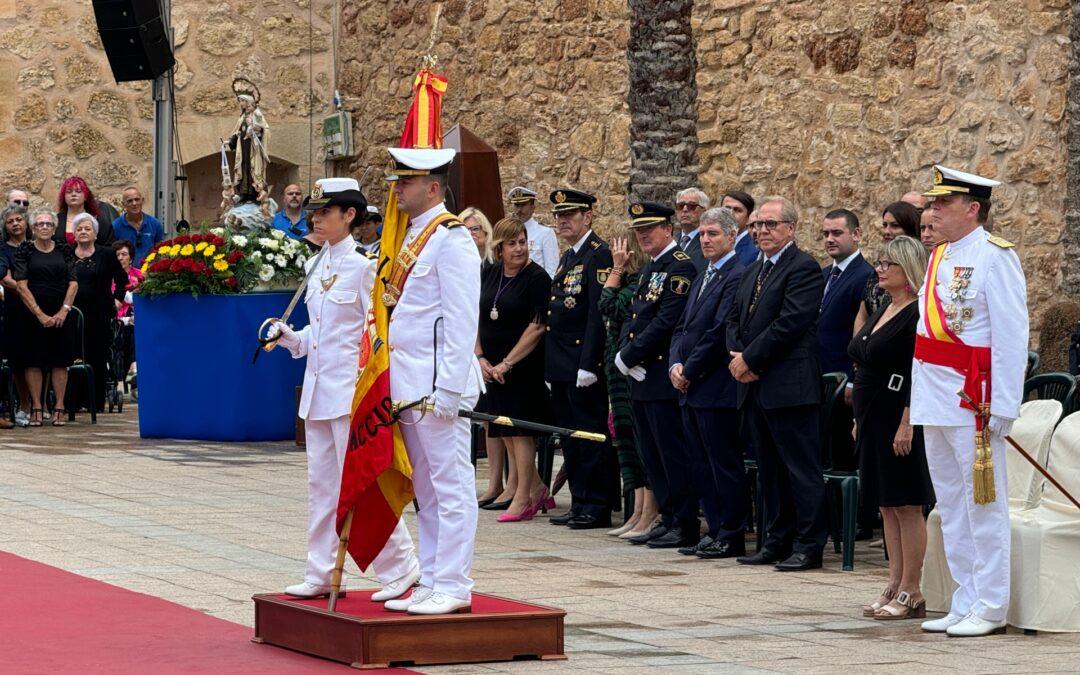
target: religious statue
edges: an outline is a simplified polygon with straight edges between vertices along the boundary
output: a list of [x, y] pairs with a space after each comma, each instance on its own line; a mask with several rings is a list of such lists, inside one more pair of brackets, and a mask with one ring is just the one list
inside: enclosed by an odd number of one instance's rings
[[[246, 203], [256, 203], [265, 217], [270, 218], [270, 203], [267, 196], [271, 187], [266, 184], [266, 168], [270, 161], [267, 147], [269, 136], [269, 129], [264, 116], [259, 107], [260, 95], [258, 87], [246, 78], [239, 77], [233, 80], [232, 88], [240, 108], [241, 113], [232, 134], [221, 145], [223, 188], [223, 209], [228, 210]], [[235, 152], [231, 173], [227, 154], [228, 150]]]

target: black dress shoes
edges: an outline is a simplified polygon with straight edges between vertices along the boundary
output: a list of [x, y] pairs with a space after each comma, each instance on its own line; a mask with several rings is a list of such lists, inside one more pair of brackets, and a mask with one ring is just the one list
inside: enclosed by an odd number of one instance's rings
[[662, 524], [658, 524], [648, 531], [642, 534], [627, 539], [631, 544], [638, 545], [645, 544], [651, 540], [663, 536], [668, 533], [668, 528]]
[[491, 504], [495, 502], [495, 498], [484, 499], [478, 500], [478, 508], [484, 508]]
[[551, 517], [549, 520], [550, 524], [564, 526], [568, 524], [573, 519], [580, 515], [571, 511], [569, 511], [560, 516]]
[[671, 548], [676, 548], [696, 545], [698, 538], [698, 533], [689, 534], [679, 527], [671, 528], [665, 535], [646, 542], [646, 546], [656, 549]]
[[741, 556], [745, 554], [745, 544], [733, 544], [727, 541], [714, 541], [709, 545], [698, 549], [694, 554], [698, 557], [704, 559], [717, 559]]
[[505, 500], [507, 501], [497, 502], [493, 501], [485, 505], [479, 507], [486, 510], [498, 511], [507, 510], [513, 500]]
[[713, 539], [706, 534], [696, 545], [682, 547], [678, 549], [678, 553], [686, 556], [695, 555], [700, 550], [713, 544]]
[[567, 523], [567, 527], [577, 530], [603, 528], [611, 528], [611, 520], [610, 515], [604, 516], [597, 516], [589, 514], [581, 514], [572, 519]]
[[737, 563], [746, 565], [764, 565], [775, 564], [786, 558], [781, 553], [764, 548], [749, 556], [737, 557]]
[[822, 568], [822, 561], [820, 556], [814, 557], [804, 553], [793, 553], [790, 557], [775, 565], [775, 569], [779, 571], [800, 571], [814, 569]]

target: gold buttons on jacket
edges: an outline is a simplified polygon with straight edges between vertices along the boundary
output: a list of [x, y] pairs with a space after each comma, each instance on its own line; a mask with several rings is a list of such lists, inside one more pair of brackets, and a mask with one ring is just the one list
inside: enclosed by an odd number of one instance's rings
[[576, 339], [575, 342], [576, 345], [580, 345], [581, 344], [581, 340], [580, 339]]
[[389, 351], [391, 352], [395, 351], [395, 347], [392, 345], [389, 346]]
[[634, 333], [632, 332], [630, 333], [629, 334], [629, 338], [632, 339], [634, 338]]

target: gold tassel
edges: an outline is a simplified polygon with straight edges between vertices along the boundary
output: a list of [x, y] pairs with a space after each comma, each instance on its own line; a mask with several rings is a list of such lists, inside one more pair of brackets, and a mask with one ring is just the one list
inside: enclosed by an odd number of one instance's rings
[[983, 420], [982, 429], [976, 433], [975, 456], [973, 471], [973, 482], [974, 504], [983, 505], [996, 501], [996, 493], [994, 479], [994, 469], [988, 429], [989, 406], [984, 404], [979, 406], [979, 413]]

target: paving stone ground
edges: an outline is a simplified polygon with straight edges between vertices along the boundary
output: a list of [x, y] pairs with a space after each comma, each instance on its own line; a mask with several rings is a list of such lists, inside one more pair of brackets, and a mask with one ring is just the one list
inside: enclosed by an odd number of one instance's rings
[[[732, 561], [704, 561], [623, 544], [599, 531], [577, 532], [549, 525], [545, 516], [528, 523], [497, 524], [494, 513], [481, 512], [473, 575], [479, 591], [565, 608], [567, 662], [528, 662], [424, 668], [425, 673], [473, 673], [836, 672], [845, 669], [880, 673], [959, 670], [976, 673], [1076, 672], [1080, 656], [1080, 635], [1048, 634], [1030, 636], [1011, 629], [1007, 635], [970, 641], [923, 634], [915, 621], [884, 623], [862, 618], [858, 608], [884, 587], [886, 573], [880, 550], [859, 546], [855, 572], [843, 572], [830, 546], [823, 570], [796, 574], [739, 566]], [[66, 570], [170, 600], [227, 620], [252, 625], [254, 593], [278, 591], [301, 578], [305, 553], [305, 452], [291, 444], [225, 444], [139, 439], [134, 405], [121, 414], [103, 414], [94, 427], [84, 417], [67, 427], [0, 431], [0, 549]], [[350, 561], [354, 586], [375, 586], [360, 577]], [[415, 517], [406, 516], [415, 536]]]

